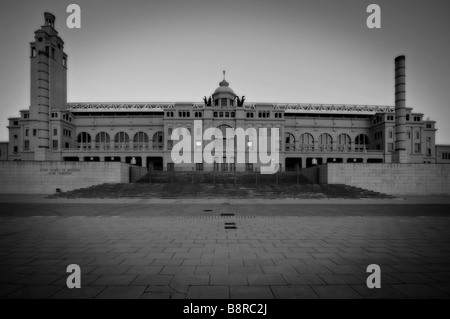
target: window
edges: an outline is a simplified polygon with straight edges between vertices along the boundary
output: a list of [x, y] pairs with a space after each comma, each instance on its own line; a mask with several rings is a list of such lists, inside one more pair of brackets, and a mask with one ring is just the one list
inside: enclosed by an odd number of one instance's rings
[[218, 117], [218, 112], [214, 112], [213, 116], [214, 114], [214, 117]]
[[27, 136], [28, 138], [29, 134], [29, 129], [26, 129], [25, 132], [25, 136]]
[[358, 135], [355, 141], [355, 150], [360, 151], [365, 151], [369, 143], [369, 139], [366, 135], [362, 134]]
[[37, 48], [33, 47], [31, 49], [31, 58], [37, 57], [36, 56], [36, 49]]
[[13, 121], [13, 125], [16, 126], [20, 125], [19, 124], [19, 122], [17, 121]]
[[134, 135], [133, 145], [134, 143], [134, 149], [146, 149], [148, 145], [149, 141], [149, 136], [144, 132], [139, 132]]
[[203, 171], [203, 163], [196, 163], [196, 171]]
[[406, 121], [409, 121], [410, 120], [410, 116], [408, 115], [406, 115]]
[[393, 131], [391, 130], [389, 130], [388, 135], [391, 140], [393, 137]]
[[305, 133], [300, 136], [300, 149], [306, 151], [315, 149], [314, 148], [314, 139], [312, 135], [308, 133]]
[[89, 148], [91, 147], [90, 142], [91, 144], [91, 137], [89, 133], [85, 132], [82, 132], [78, 134], [77, 138], [78, 148], [85, 148], [83, 149]]
[[414, 146], [414, 152], [416, 153], [420, 153], [421, 151], [421, 144], [419, 143], [415, 143]]
[[65, 144], [65, 148], [67, 149], [70, 148], [70, 145], [67, 141]]
[[116, 134], [114, 138], [115, 148], [118, 149], [128, 149], [129, 147], [129, 136], [127, 133], [123, 132], [120, 132]]
[[64, 56], [63, 59], [63, 66], [66, 67], [67, 67], [67, 57]]
[[230, 117], [229, 112], [225, 112], [225, 117], [229, 117], [229, 115]]
[[419, 131], [415, 131], [415, 137], [416, 139], [420, 139], [420, 132]]
[[50, 50], [49, 46], [46, 46], [45, 51], [47, 57], [51, 56], [50, 55]]
[[53, 129], [53, 136], [57, 136], [58, 134], [58, 130], [57, 129]]
[[13, 151], [14, 153], [18, 153], [18, 147], [16, 146], [14, 146]]
[[53, 48], [51, 48], [51, 56], [54, 60], [55, 58], [55, 49]]
[[346, 134], [340, 134], [338, 138], [338, 150], [343, 151], [350, 151], [351, 149], [351, 137]]
[[33, 136], [36, 136], [37, 134], [37, 129], [33, 129]]
[[431, 148], [427, 148], [427, 155], [429, 156], [433, 155], [431, 153]]
[[246, 163], [246, 171], [253, 171], [253, 163]]
[[58, 140], [53, 140], [53, 149], [56, 150], [58, 149]]
[[393, 143], [388, 143], [388, 151], [391, 152], [394, 150], [393, 145]]
[[295, 136], [290, 133], [286, 132], [285, 135], [285, 151], [294, 151], [295, 149]]
[[225, 112], [219, 112], [219, 117], [223, 117], [224, 113]]
[[96, 135], [95, 140], [96, 145], [96, 149], [109, 149], [110, 147], [110, 137], [108, 133], [104, 132], [101, 132]]
[[262, 111], [258, 113], [258, 117], [261, 118], [269, 118], [270, 116], [270, 111]]
[[432, 125], [431, 124], [427, 124], [426, 127], [426, 128], [431, 129], [432, 127]]
[[332, 138], [329, 134], [325, 133], [324, 133], [320, 135], [319, 140], [319, 149], [323, 151], [328, 150], [332, 150], [333, 146], [332, 144], [333, 144]]
[[227, 106], [227, 99], [225, 98], [221, 98], [221, 106]]
[[25, 140], [24, 143], [24, 150], [27, 151], [28, 151], [30, 147], [29, 140]]
[[410, 139], [411, 138], [411, 134], [410, 131], [407, 131], [407, 139]]
[[163, 132], [158, 132], [156, 133], [155, 133], [152, 140], [153, 140], [153, 149], [163, 149]]
[[231, 113], [231, 117], [235, 117], [235, 112], [231, 112], [230, 115]]

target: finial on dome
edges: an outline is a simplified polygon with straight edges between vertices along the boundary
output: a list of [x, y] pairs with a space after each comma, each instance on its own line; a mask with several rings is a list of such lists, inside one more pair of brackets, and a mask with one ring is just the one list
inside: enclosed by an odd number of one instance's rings
[[229, 86], [229, 83], [225, 80], [225, 76], [226, 72], [227, 71], [223, 70], [223, 81], [222, 81], [218, 84], [221, 86]]

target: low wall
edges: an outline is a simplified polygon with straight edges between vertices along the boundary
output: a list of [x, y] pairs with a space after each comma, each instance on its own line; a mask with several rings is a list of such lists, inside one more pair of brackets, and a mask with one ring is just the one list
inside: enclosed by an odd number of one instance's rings
[[301, 170], [301, 174], [311, 183], [315, 184], [319, 184], [320, 168], [317, 166], [313, 166], [315, 167], [303, 168]]
[[129, 179], [130, 183], [135, 183], [147, 174], [148, 172], [147, 168], [139, 166], [133, 165], [130, 168], [130, 177]]
[[419, 195], [423, 196], [438, 195], [450, 195], [450, 165], [446, 164], [371, 164], [367, 163], [345, 164], [337, 164], [331, 163], [320, 166], [319, 182], [326, 184], [344, 184], [393, 195]]
[[57, 187], [62, 191], [68, 191], [76, 189], [104, 183], [128, 183], [130, 177], [129, 164], [117, 162], [75, 162], [37, 161], [5, 161], [0, 163], [0, 193], [7, 194], [55, 194]]

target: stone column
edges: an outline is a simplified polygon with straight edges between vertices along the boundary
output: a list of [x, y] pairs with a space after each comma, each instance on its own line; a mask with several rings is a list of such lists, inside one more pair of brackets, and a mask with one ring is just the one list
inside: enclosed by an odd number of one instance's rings
[[407, 163], [408, 159], [406, 149], [406, 96], [405, 65], [405, 56], [398, 56], [395, 60], [395, 138], [395, 150], [393, 153], [392, 159], [393, 163]]

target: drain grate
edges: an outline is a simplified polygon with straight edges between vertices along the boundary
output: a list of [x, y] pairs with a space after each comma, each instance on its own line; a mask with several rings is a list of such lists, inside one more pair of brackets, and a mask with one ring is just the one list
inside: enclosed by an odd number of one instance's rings
[[211, 212], [214, 210], [210, 209], [207, 209], [203, 210], [203, 212]]
[[225, 229], [237, 229], [236, 224], [235, 222], [226, 222], [225, 225]]
[[235, 214], [233, 213], [221, 213], [220, 216], [225, 216], [223, 217], [231, 216], [235, 216]]

